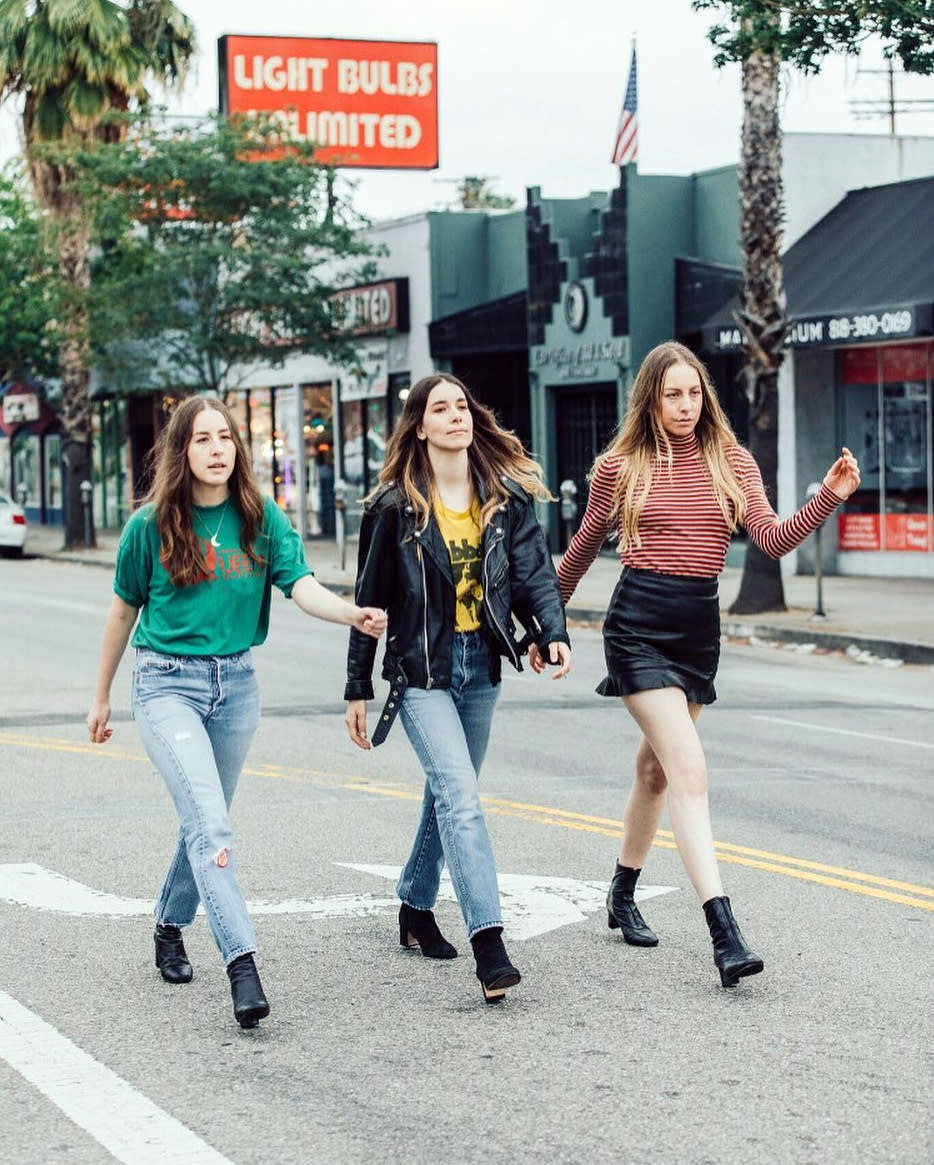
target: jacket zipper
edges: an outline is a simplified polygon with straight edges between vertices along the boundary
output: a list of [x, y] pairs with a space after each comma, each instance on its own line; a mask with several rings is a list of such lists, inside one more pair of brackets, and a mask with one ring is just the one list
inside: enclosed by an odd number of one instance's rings
[[428, 618], [427, 585], [426, 574], [422, 546], [416, 536], [416, 549], [421, 572], [423, 589], [423, 638], [426, 674], [426, 690], [430, 690], [433, 686], [428, 645]]
[[[514, 646], [497, 619], [491, 603], [485, 602], [486, 609], [498, 632], [502, 643], [507, 649], [514, 666], [519, 667], [519, 660]], [[502, 527], [498, 527], [495, 531], [496, 537], [491, 540], [484, 557], [483, 574], [484, 596], [491, 592], [489, 581], [489, 558], [492, 551], [503, 537]]]

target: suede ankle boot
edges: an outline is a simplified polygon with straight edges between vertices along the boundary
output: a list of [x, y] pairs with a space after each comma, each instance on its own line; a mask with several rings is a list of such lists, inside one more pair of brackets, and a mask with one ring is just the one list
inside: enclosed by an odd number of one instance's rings
[[455, 947], [444, 938], [438, 927], [432, 911], [416, 909], [403, 902], [399, 912], [399, 927], [400, 945], [408, 949], [419, 947], [424, 957], [444, 960], [456, 958], [458, 953]]
[[720, 973], [722, 986], [731, 987], [736, 985], [740, 977], [761, 973], [764, 967], [763, 960], [749, 948], [733, 916], [729, 898], [724, 895], [706, 901], [703, 906], [713, 944], [715, 964]]
[[634, 901], [634, 890], [641, 870], [623, 866], [618, 863], [607, 895], [608, 927], [612, 929], [619, 928], [626, 943], [637, 946], [648, 947], [657, 945], [659, 940], [656, 934], [649, 928]]
[[471, 938], [476, 964], [476, 975], [480, 983], [486, 1003], [499, 1003], [503, 998], [507, 988], [517, 985], [521, 979], [519, 971], [511, 964], [502, 939], [502, 927], [493, 927], [479, 931]]

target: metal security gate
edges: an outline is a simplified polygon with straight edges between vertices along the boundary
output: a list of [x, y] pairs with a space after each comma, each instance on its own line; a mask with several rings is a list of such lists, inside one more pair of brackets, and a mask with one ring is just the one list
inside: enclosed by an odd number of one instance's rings
[[[617, 390], [615, 382], [608, 382], [575, 389], [559, 389], [556, 393], [555, 410], [558, 480], [557, 485], [570, 478], [577, 486], [578, 520], [573, 524], [576, 529], [586, 505], [588, 490], [585, 478], [593, 463], [595, 457], [606, 445], [617, 427]], [[567, 541], [562, 523], [560, 546], [564, 550]]]

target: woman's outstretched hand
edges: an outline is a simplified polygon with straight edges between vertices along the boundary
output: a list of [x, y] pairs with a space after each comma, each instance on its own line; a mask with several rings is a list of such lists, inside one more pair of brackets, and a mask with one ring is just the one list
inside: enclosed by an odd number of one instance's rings
[[825, 476], [824, 483], [836, 496], [843, 500], [849, 497], [858, 487], [860, 483], [859, 469], [857, 460], [848, 448], [843, 447], [842, 454], [832, 465]]
[[[572, 655], [570, 647], [562, 642], [553, 642], [548, 645], [548, 659], [553, 662], [555, 669], [551, 679], [557, 679], [565, 677], [571, 669], [571, 659]], [[546, 661], [536, 644], [532, 643], [529, 648], [528, 656], [530, 666], [534, 672], [539, 673], [545, 670]]]
[[385, 610], [372, 607], [356, 608], [353, 625], [360, 632], [378, 639], [385, 631], [387, 626], [387, 615]]
[[367, 700], [352, 700], [347, 703], [345, 720], [351, 740], [361, 749], [368, 750], [373, 746], [367, 737], [366, 717], [367, 709]]

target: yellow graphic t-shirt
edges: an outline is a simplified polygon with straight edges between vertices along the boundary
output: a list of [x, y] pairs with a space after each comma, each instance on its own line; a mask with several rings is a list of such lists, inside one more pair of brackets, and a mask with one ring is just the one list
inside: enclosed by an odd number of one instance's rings
[[456, 607], [455, 630], [461, 632], [477, 631], [481, 626], [480, 611], [483, 596], [481, 558], [480, 505], [476, 497], [469, 510], [461, 513], [448, 509], [439, 501], [435, 502], [434, 513], [450, 556], [456, 592]]

